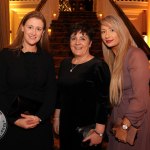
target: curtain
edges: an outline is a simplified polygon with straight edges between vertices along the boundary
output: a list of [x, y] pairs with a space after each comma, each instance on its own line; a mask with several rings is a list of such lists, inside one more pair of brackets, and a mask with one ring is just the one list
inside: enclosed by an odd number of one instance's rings
[[0, 0], [0, 50], [5, 47], [9, 44], [10, 36], [10, 28], [9, 13], [9, 0]]

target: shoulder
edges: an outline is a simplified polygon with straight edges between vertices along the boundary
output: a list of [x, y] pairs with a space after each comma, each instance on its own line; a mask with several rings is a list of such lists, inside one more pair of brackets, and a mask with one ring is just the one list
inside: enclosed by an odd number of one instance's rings
[[95, 63], [97, 67], [99, 66], [100, 67], [104, 67], [108, 68], [108, 66], [104, 59], [95, 57], [94, 60]]
[[145, 50], [139, 49], [141, 48], [133, 47], [134, 46], [130, 47], [128, 53], [129, 57], [140, 57], [138, 56], [142, 57], [141, 56], [147, 57], [145, 52], [143, 51]]
[[0, 53], [0, 59], [4, 59], [3, 60], [10, 57], [11, 55], [12, 57], [12, 51], [10, 49], [6, 48], [5, 48], [1, 50]]
[[105, 61], [104, 59], [100, 58], [94, 58], [95, 64], [95, 71], [100, 73], [103, 74], [108, 74], [106, 75], [110, 76], [110, 72], [109, 67]]
[[142, 49], [135, 47], [131, 46], [133, 47], [130, 47], [127, 54], [127, 59], [128, 57], [129, 61], [136, 61], [134, 60], [143, 61], [148, 61], [148, 56], [147, 58], [146, 54]]
[[43, 54], [41, 55], [42, 59], [51, 63], [52, 61], [53, 63], [53, 58], [51, 54], [46, 51], [42, 51], [42, 50], [39, 52]]

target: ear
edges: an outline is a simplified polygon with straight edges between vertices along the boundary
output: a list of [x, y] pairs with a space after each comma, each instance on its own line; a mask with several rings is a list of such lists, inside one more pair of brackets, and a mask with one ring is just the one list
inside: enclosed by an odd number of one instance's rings
[[90, 48], [92, 44], [92, 41], [90, 41], [89, 46]]

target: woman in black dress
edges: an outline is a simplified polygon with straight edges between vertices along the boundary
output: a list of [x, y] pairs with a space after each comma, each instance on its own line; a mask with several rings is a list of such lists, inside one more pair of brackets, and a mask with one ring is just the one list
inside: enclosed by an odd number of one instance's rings
[[[70, 47], [74, 57], [65, 59], [61, 64], [59, 72], [58, 81], [59, 92], [58, 93], [58, 100], [55, 111], [54, 116], [54, 124], [53, 124], [55, 132], [60, 135], [60, 149], [63, 150], [96, 150], [96, 149], [100, 150], [102, 140], [105, 129], [105, 124], [107, 120], [107, 110], [109, 95], [109, 85], [110, 75], [109, 70], [107, 64], [103, 60], [96, 58], [90, 54], [89, 50], [92, 44], [93, 30], [88, 24], [83, 22], [84, 23], [77, 23], [72, 26], [70, 34]], [[87, 126], [93, 124], [95, 125], [95, 129], [91, 130], [88, 135], [84, 138], [80, 135], [77, 129], [81, 127]]]
[[0, 146], [1, 150], [7, 149], [24, 150], [30, 149], [41, 150], [52, 150], [53, 144], [53, 139], [52, 128], [50, 122], [50, 118], [53, 112], [55, 104], [56, 90], [56, 86], [55, 73], [53, 63], [51, 58], [47, 52], [48, 48], [48, 39], [46, 27], [46, 22], [44, 16], [40, 12], [34, 11], [27, 14], [22, 20], [18, 29], [18, 33], [16, 38], [14, 42], [7, 48], [3, 49], [0, 53], [0, 109], [5, 115], [8, 121], [6, 133], [0, 141]]

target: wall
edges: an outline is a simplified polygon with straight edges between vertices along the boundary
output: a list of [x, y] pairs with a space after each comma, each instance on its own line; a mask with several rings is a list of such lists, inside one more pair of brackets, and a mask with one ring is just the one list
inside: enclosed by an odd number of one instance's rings
[[[59, 14], [59, 0], [47, 0], [46, 4], [44, 6], [41, 11], [45, 17], [47, 22], [47, 27], [50, 27], [50, 24], [52, 20], [57, 18]], [[56, 14], [56, 16], [53, 16], [53, 14]]]

